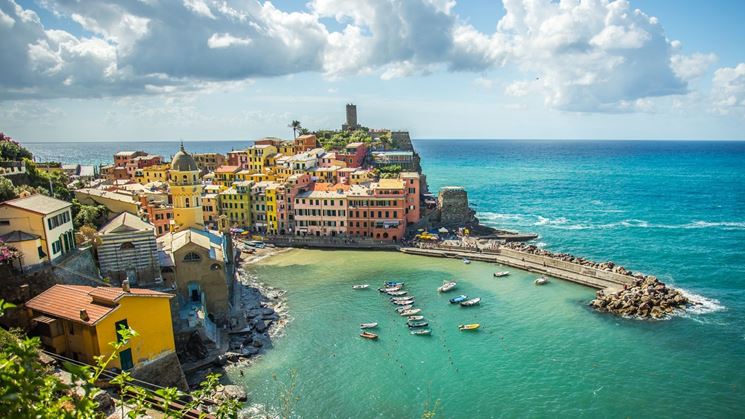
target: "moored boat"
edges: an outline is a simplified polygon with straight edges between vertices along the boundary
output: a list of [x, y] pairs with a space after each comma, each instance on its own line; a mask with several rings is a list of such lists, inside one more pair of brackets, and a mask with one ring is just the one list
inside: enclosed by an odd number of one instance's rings
[[409, 292], [404, 290], [398, 290], [400, 291], [395, 291], [387, 292], [386, 294], [393, 296], [402, 296], [407, 294]]
[[421, 309], [417, 308], [409, 308], [411, 309], [404, 310], [400, 312], [400, 315], [406, 317], [413, 315], [415, 315], [421, 312]]
[[464, 301], [459, 304], [463, 307], [466, 307], [478, 305], [480, 304], [480, 297], [479, 297]]
[[357, 285], [353, 285], [352, 288], [358, 290], [362, 289], [366, 289], [370, 286], [367, 284], [361, 284]]
[[377, 334], [365, 331], [364, 331], [359, 335], [362, 337], [368, 339], [374, 340], [378, 339], [378, 335]]
[[412, 296], [402, 296], [400, 297], [392, 297], [388, 300], [393, 301], [403, 301], [413, 299], [411, 300], [416, 299]]
[[508, 271], [498, 271], [500, 272], [496, 272], [492, 275], [495, 277], [504, 277], [509, 275], [511, 273]]
[[457, 282], [453, 281], [447, 281], [449, 282], [445, 282], [439, 287], [437, 288], [438, 292], [447, 292], [453, 289], [457, 286]]
[[431, 334], [431, 330], [429, 329], [417, 329], [410, 331], [410, 334], [415, 335], [429, 335]]
[[404, 282], [391, 281], [387, 281], [383, 283], [385, 287], [402, 286], [404, 285]]
[[390, 301], [394, 304], [403, 306], [407, 305], [410, 305], [414, 303], [414, 299], [412, 298], [404, 300], [402, 300]]
[[468, 330], [475, 330], [479, 328], [480, 326], [480, 324], [463, 324], [458, 326], [459, 330], [463, 331]]
[[452, 298], [448, 301], [452, 304], [460, 303], [467, 300], [468, 299], [467, 295], [459, 295], [459, 296]]
[[408, 327], [413, 328], [420, 328], [428, 326], [428, 322], [424, 321], [408, 321], [407, 324]]
[[396, 309], [397, 312], [400, 313], [406, 310], [413, 308], [413, 305], [409, 304], [404, 306], [398, 307]]
[[463, 258], [463, 263], [465, 264], [469, 264], [472, 262], [467, 258]]
[[408, 320], [412, 321], [416, 321], [423, 320], [425, 316], [419, 315], [408, 316]]
[[548, 283], [550, 281], [544, 276], [542, 276], [538, 278], [534, 281], [535, 286], [536, 285], [544, 285]]
[[360, 328], [363, 329], [365, 329], [374, 328], [378, 326], [378, 323], [376, 322], [372, 322], [368, 323], [364, 323], [360, 324]]
[[383, 293], [386, 293], [399, 291], [401, 290], [401, 286], [392, 286], [394, 287], [383, 288], [379, 288], [379, 291]]

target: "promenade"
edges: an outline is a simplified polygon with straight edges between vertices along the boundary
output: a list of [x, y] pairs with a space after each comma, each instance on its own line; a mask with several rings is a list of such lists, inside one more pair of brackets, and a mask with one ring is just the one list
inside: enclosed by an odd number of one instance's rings
[[408, 247], [401, 247], [400, 251], [407, 254], [435, 257], [466, 258], [470, 260], [497, 263], [569, 281], [597, 289], [602, 289], [608, 293], [617, 291], [633, 283], [633, 277], [619, 274], [543, 256], [500, 247], [485, 249], [478, 251], [466, 248], [448, 247], [437, 247], [433, 246], [428, 248]]

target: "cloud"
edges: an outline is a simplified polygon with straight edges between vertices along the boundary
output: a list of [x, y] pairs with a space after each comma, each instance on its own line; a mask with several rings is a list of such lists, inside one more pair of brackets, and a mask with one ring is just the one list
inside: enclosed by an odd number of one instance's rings
[[723, 115], [734, 113], [745, 115], [745, 63], [740, 63], [735, 67], [725, 67], [717, 69], [714, 74], [712, 86], [712, 96], [715, 111]]
[[[205, 84], [315, 72], [333, 80], [350, 75], [374, 74], [384, 80], [447, 71], [483, 73], [515, 65], [526, 79], [508, 84], [507, 93], [514, 96], [541, 95], [547, 107], [579, 112], [624, 112], [648, 109], [647, 98], [688, 93], [688, 82], [704, 74], [716, 58], [711, 54], [682, 55], [680, 42], [669, 40], [657, 19], [632, 8], [626, 0], [565, 1], [535, 0], [503, 0], [505, 13], [490, 34], [478, 30], [457, 14], [454, 0], [312, 0], [300, 11], [287, 12], [264, 0], [188, 0], [122, 2], [111, 0], [42, 0], [41, 4], [62, 19], [69, 19], [86, 29], [86, 36], [45, 28], [36, 13], [8, 0], [0, 0], [0, 60], [15, 63], [0, 74], [1, 98], [88, 97], [167, 94], [203, 88]], [[330, 18], [337, 25], [326, 25]]]

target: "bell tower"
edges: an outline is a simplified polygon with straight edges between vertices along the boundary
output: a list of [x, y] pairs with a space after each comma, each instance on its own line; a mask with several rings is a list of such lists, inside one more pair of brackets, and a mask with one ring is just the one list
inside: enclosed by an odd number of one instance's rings
[[200, 171], [193, 157], [185, 151], [183, 141], [180, 146], [180, 150], [174, 156], [171, 163], [170, 178], [170, 190], [174, 212], [174, 217], [171, 223], [171, 231], [174, 232], [182, 231], [189, 228], [205, 229], [204, 224], [201, 198], [203, 188], [200, 176]]

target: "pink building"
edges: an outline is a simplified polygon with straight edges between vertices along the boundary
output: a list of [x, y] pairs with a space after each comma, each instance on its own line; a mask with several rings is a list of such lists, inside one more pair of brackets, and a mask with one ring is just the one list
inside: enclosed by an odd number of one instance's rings
[[296, 229], [295, 210], [295, 200], [300, 193], [306, 192], [312, 187], [312, 183], [310, 175], [306, 173], [289, 176], [286, 182], [278, 191], [277, 201], [278, 203], [278, 230], [280, 234], [294, 234]]
[[295, 235], [325, 236], [329, 237], [344, 236], [347, 232], [347, 192], [350, 186], [341, 184], [315, 183], [310, 191], [299, 193], [294, 200], [295, 205], [294, 212], [296, 227]]
[[358, 185], [352, 185], [348, 194], [348, 226], [347, 231], [350, 236], [367, 237], [382, 240], [399, 241], [405, 236], [406, 224], [406, 195], [403, 179], [382, 179], [377, 183]]
[[404, 183], [406, 200], [405, 204], [406, 224], [409, 225], [419, 222], [421, 215], [421, 176], [416, 172], [403, 172], [398, 176]]
[[248, 151], [244, 150], [237, 151], [231, 151], [227, 153], [227, 165], [232, 166], [239, 166], [243, 170], [248, 169], [249, 165], [249, 160]]
[[336, 153], [336, 159], [345, 162], [347, 167], [352, 168], [357, 168], [362, 167], [366, 155], [368, 150], [366, 145], [361, 142], [354, 142], [347, 145], [344, 150]]

